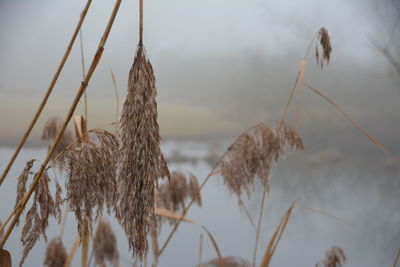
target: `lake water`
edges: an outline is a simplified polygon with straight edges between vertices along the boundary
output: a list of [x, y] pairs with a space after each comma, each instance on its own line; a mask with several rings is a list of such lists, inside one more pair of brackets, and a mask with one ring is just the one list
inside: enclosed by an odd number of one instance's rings
[[[383, 161], [381, 157], [374, 158], [361, 155], [347, 155], [331, 149], [318, 154], [305, 151], [295, 153], [273, 167], [270, 179], [271, 189], [265, 205], [260, 244], [257, 257], [259, 262], [275, 227], [293, 200], [298, 199], [298, 203], [289, 222], [274, 256], [271, 266], [313, 266], [318, 260], [323, 258], [325, 251], [334, 245], [339, 246], [345, 251], [348, 260], [344, 266], [390, 266], [400, 245], [400, 167]], [[236, 197], [228, 192], [223, 183], [222, 177], [217, 175], [211, 179], [202, 192], [203, 207], [192, 207], [187, 217], [206, 226], [214, 236], [224, 256], [238, 256], [248, 261], [252, 261], [255, 234], [245, 215], [238, 207]], [[182, 223], [177, 234], [173, 238], [160, 260], [159, 266], [194, 266], [198, 263], [199, 235], [204, 233], [203, 252], [203, 261], [215, 258], [216, 254], [210, 241], [200, 227], [194, 224]], [[178, 142], [170, 141], [163, 144], [163, 149], [168, 158], [174, 158], [174, 162], [169, 164], [170, 170], [183, 170], [193, 172], [201, 182], [212, 168], [204, 159], [212, 150], [222, 151], [226, 144], [217, 145], [200, 142]], [[4, 221], [15, 202], [16, 179], [28, 160], [33, 158], [44, 159], [47, 148], [26, 148], [21, 153], [7, 179], [0, 189], [0, 218]], [[132, 266], [133, 260], [127, 248], [127, 242], [124, 234], [117, 222], [107, 214], [118, 239], [118, 246], [121, 256], [121, 266]], [[5, 247], [12, 255], [14, 264], [18, 263], [21, 255], [20, 233], [25, 216], [23, 215], [21, 224], [11, 235]], [[32, 250], [26, 261], [25, 266], [42, 266], [46, 245], [41, 239]], [[75, 238], [77, 230], [73, 213], [69, 213], [63, 240], [65, 247], [69, 250]], [[256, 222], [260, 205], [261, 187], [256, 185], [255, 192], [251, 199], [244, 197], [246, 205]], [[0, 147], [0, 170], [2, 170], [13, 152], [12, 148]], [[60, 227], [52, 217], [48, 231], [49, 240], [59, 234]], [[337, 216], [349, 223], [300, 208], [302, 206], [318, 210]], [[170, 224], [164, 223], [160, 237], [161, 244], [171, 229]], [[80, 266], [80, 253], [78, 249], [73, 266]], [[148, 263], [152, 263], [152, 254], [149, 252]], [[64, 184], [63, 178], [58, 175], [59, 181]]]

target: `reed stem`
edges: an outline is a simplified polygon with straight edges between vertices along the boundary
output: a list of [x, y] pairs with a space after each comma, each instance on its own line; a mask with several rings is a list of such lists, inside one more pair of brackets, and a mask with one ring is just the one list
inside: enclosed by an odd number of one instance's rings
[[142, 45], [143, 43], [143, 0], [140, 0], [140, 17], [139, 34], [139, 45]]
[[107, 40], [122, 0], [116, 0], [113, 10], [98, 46], [97, 51], [95, 54], [87, 74], [79, 89], [63, 123], [59, 130], [54, 142], [50, 148], [48, 153], [41, 166], [39, 170], [34, 177], [33, 181], [28, 191], [22, 199], [21, 204], [17, 208], [16, 213], [11, 224], [5, 233], [0, 242], [0, 248], [4, 248], [3, 247], [16, 224], [20, 217], [25, 206], [33, 192], [45, 170], [46, 167], [49, 162], [51, 157], [60, 141], [63, 134], [79, 102], [79, 101], [87, 87], [90, 80], [101, 58]]
[[68, 58], [73, 46], [73, 45], [80, 30], [83, 22], [86, 16], [88, 10], [91, 4], [92, 0], [87, 0], [85, 7], [81, 13], [80, 18], [69, 43], [62, 59], [52, 79], [43, 99], [32, 120], [30, 124], [26, 130], [16, 149], [7, 165], [0, 178], [0, 187], [8, 174], [18, 155], [25, 143], [28, 138], [42, 111], [45, 106], [50, 95]]
[[251, 266], [255, 267], [256, 265], [256, 258], [260, 234], [262, 221], [264, 208], [266, 193], [267, 193], [267, 189], [265, 186], [263, 191], [259, 216], [256, 232], [256, 236], [254, 249], [253, 254], [253, 265]]

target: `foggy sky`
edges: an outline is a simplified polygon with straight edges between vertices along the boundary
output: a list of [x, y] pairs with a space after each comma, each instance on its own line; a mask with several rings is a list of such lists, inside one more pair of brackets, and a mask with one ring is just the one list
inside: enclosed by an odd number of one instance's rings
[[[323, 91], [344, 106], [355, 118], [368, 125], [378, 134], [389, 131], [393, 133], [399, 132], [398, 127], [393, 126], [393, 121], [399, 121], [398, 101], [400, 94], [397, 74], [385, 58], [371, 45], [369, 38], [385, 45], [390, 41], [395, 42], [399, 39], [398, 31], [391, 31], [398, 17], [389, 4], [378, 0], [340, 1], [263, 1], [259, 0], [245, 1], [234, 0], [172, 1], [150, 0], [145, 2], [145, 45], [158, 80], [160, 124], [163, 136], [195, 136], [207, 134], [236, 134], [251, 123], [278, 118], [298, 69], [299, 63], [305, 52], [314, 33], [323, 25], [330, 32], [333, 50], [330, 66], [321, 70], [317, 68], [312, 54], [307, 64], [306, 81]], [[26, 126], [39, 103], [60, 60], [85, 1], [38, 0], [34, 1], [22, 1], [0, 0], [0, 33], [2, 37], [0, 44], [0, 143], [13, 144]], [[88, 88], [89, 106], [89, 123], [91, 127], [110, 122], [115, 117], [115, 103], [110, 71], [114, 70], [122, 98], [125, 94], [128, 72], [132, 63], [138, 37], [138, 1], [123, 1], [101, 61]], [[56, 87], [43, 116], [33, 134], [35, 140], [39, 134], [44, 120], [55, 114], [62, 116], [66, 113], [68, 104], [79, 86], [81, 77], [79, 41], [75, 46]], [[94, 1], [83, 26], [83, 34], [86, 66], [90, 62], [113, 5], [113, 1]], [[335, 121], [339, 128], [348, 126], [329, 105], [306, 91], [303, 98], [303, 125], [317, 124], [328, 119]]]

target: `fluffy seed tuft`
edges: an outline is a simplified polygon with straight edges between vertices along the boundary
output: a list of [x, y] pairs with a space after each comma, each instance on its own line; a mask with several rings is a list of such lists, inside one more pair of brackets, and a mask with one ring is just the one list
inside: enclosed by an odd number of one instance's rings
[[224, 183], [231, 192], [237, 195], [240, 201], [243, 192], [246, 192], [249, 197], [251, 196], [256, 178], [259, 178], [263, 186], [268, 190], [269, 186], [269, 176], [271, 165], [286, 154], [289, 150], [296, 150], [303, 149], [303, 144], [300, 135], [292, 128], [283, 122], [273, 128], [263, 123], [256, 124], [238, 138], [227, 150], [219, 165], [220, 171], [224, 179]]
[[44, 265], [48, 267], [63, 267], [67, 258], [67, 253], [65, 248], [60, 238], [55, 238], [53, 239], [52, 239], [48, 246], [46, 250]]
[[[316, 57], [317, 65], [320, 65], [321, 69], [322, 69], [324, 65], [324, 60], [328, 66], [328, 64], [329, 64], [331, 52], [332, 52], [332, 49], [330, 41], [330, 37], [326, 28], [322, 27], [319, 31], [318, 34], [317, 42], [315, 47], [316, 53]], [[321, 58], [319, 49], [320, 50], [319, 46], [321, 47], [322, 51], [322, 56]]]
[[116, 216], [126, 233], [130, 249], [132, 249], [134, 256], [140, 259], [144, 257], [148, 249], [147, 237], [149, 230], [150, 217], [154, 210], [155, 190], [158, 178], [166, 176], [170, 177], [166, 162], [160, 150], [160, 142], [159, 127], [157, 121], [156, 85], [152, 67], [145, 54], [143, 46], [139, 44], [132, 67], [129, 74], [128, 89], [119, 124], [119, 154], [117, 168], [118, 190], [118, 204], [116, 210]]
[[337, 246], [332, 246], [326, 253], [324, 259], [316, 263], [315, 267], [341, 267], [346, 261], [346, 256], [342, 248], [341, 248]]
[[96, 231], [93, 241], [93, 247], [94, 257], [97, 265], [102, 266], [106, 266], [106, 260], [118, 267], [119, 256], [117, 248], [117, 241], [115, 235], [112, 230], [110, 224], [104, 220], [100, 220], [98, 225]]

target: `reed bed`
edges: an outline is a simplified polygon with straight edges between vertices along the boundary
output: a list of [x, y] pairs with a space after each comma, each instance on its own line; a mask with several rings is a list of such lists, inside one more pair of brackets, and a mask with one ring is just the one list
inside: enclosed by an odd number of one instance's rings
[[[289, 93], [288, 101], [279, 120], [269, 124], [261, 122], [254, 125], [240, 135], [228, 148], [201, 184], [191, 172], [170, 171], [160, 147], [160, 134], [158, 121], [156, 77], [143, 45], [143, 0], [140, 0], [139, 41], [133, 63], [129, 73], [127, 93], [119, 118], [119, 99], [115, 76], [111, 73], [117, 99], [116, 117], [118, 122], [114, 133], [99, 128], [87, 131], [85, 121], [82, 117], [76, 125], [77, 138], [73, 136], [67, 127], [100, 59], [112, 26], [122, 0], [117, 0], [87, 74], [82, 60], [83, 81], [64, 120], [54, 117], [46, 122], [42, 138], [50, 143], [48, 154], [42, 162], [34, 159], [27, 162], [18, 179], [15, 207], [1, 227], [0, 235], [1, 260], [7, 261], [7, 253], [3, 248], [33, 193], [32, 205], [26, 212], [21, 238], [23, 253], [19, 266], [23, 265], [30, 251], [41, 237], [47, 242], [46, 232], [50, 217], [54, 217], [59, 224], [67, 218], [61, 214], [61, 206], [67, 201], [67, 206], [75, 215], [78, 235], [68, 254], [62, 242], [62, 234], [49, 242], [44, 261], [45, 266], [69, 266], [79, 245], [83, 247], [82, 266], [87, 266], [87, 254], [89, 238], [96, 223], [97, 227], [93, 237], [93, 255], [97, 266], [104, 266], [108, 263], [119, 267], [120, 256], [115, 235], [110, 225], [102, 216], [104, 210], [116, 218], [125, 233], [135, 261], [146, 262], [149, 249], [148, 237], [151, 237], [151, 247], [154, 257], [153, 265], [156, 266], [182, 221], [198, 225], [206, 233], [218, 257], [206, 263], [211, 266], [251, 266], [247, 261], [233, 257], [224, 257], [216, 239], [205, 226], [185, 217], [193, 204], [202, 205], [201, 192], [211, 177], [220, 176], [229, 192], [237, 197], [239, 205], [245, 212], [255, 230], [255, 243], [252, 266], [257, 266], [257, 254], [265, 202], [270, 190], [270, 175], [272, 166], [291, 152], [304, 149], [303, 141], [297, 130], [300, 120], [300, 97], [303, 86], [310, 89], [327, 100], [357, 127], [375, 145], [388, 155], [393, 155], [354, 120], [335, 102], [305, 82], [304, 72], [311, 47], [315, 45], [316, 64], [322, 68], [330, 63], [332, 48], [328, 31], [323, 27], [316, 33], [302, 61], [295, 82]], [[38, 111], [1, 177], [0, 186], [3, 181], [42, 110], [64, 64], [91, 2], [88, 1], [69, 46]], [[295, 208], [296, 199], [287, 210], [270, 238], [259, 266], [268, 267]], [[253, 197], [257, 183], [261, 183], [262, 192], [257, 226], [242, 202], [244, 193], [249, 198]], [[327, 267], [342, 266], [346, 261], [346, 255], [340, 247], [335, 246], [326, 252], [325, 258], [314, 265]], [[51, 160], [66, 174], [65, 193], [56, 179], [51, 179], [47, 170], [55, 165], [48, 166]], [[297, 91], [296, 128], [285, 122], [292, 99]], [[159, 247], [159, 237], [165, 218], [174, 226], [163, 244]], [[202, 259], [202, 235], [199, 250], [199, 266], [203, 266]], [[40, 164], [39, 171], [32, 172], [35, 163]], [[55, 193], [49, 190], [52, 181], [55, 185]], [[81, 48], [83, 60], [83, 47], [81, 38]], [[27, 190], [27, 184], [32, 180]]]

